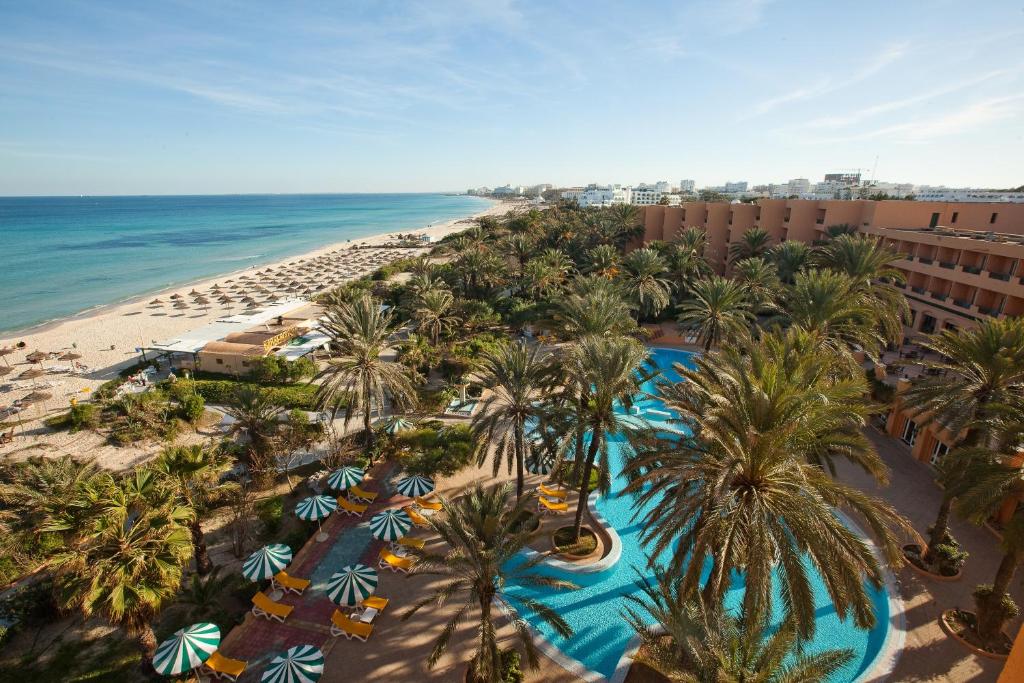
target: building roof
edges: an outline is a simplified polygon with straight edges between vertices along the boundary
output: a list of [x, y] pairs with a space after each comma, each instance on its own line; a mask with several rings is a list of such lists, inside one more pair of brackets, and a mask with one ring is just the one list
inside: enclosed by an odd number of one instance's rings
[[184, 333], [176, 338], [154, 342], [144, 348], [157, 351], [168, 352], [197, 353], [210, 342], [222, 340], [234, 333], [248, 332], [252, 327], [264, 324], [274, 320], [279, 316], [284, 317], [301, 313], [304, 308], [309, 307], [309, 314], [312, 315], [315, 309], [305, 299], [297, 299], [269, 306], [252, 314], [240, 314], [222, 318]]
[[220, 341], [210, 341], [199, 351], [202, 353], [212, 353], [220, 355], [232, 355], [249, 357], [254, 356], [262, 356], [265, 352], [264, 348], [260, 345], [243, 344]]

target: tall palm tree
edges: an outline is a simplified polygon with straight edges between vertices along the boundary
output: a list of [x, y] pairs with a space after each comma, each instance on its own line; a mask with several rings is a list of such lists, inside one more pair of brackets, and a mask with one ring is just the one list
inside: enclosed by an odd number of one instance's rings
[[563, 251], [556, 249], [545, 249], [542, 253], [526, 263], [524, 270], [524, 276], [531, 290], [541, 296], [546, 296], [562, 287], [566, 282], [573, 267], [572, 261]]
[[179, 592], [184, 568], [191, 556], [192, 544], [188, 525], [194, 513], [186, 507], [176, 505], [170, 492], [159, 487], [148, 487], [144, 501], [139, 500], [139, 488], [129, 479], [111, 483], [108, 493], [114, 501], [133, 501], [132, 505], [97, 506], [90, 521], [78, 530], [68, 548], [54, 558], [57, 587], [65, 607], [78, 609], [87, 618], [96, 613], [102, 614], [111, 624], [122, 628], [135, 640], [142, 654], [142, 667], [145, 672], [152, 673], [151, 659], [157, 646], [153, 623], [160, 610]]
[[369, 296], [363, 296], [350, 303], [329, 307], [321, 328], [330, 338], [330, 355], [325, 368], [317, 375], [320, 382], [316, 393], [317, 405], [322, 409], [327, 406], [336, 414], [340, 400], [347, 399], [344, 415], [346, 425], [357, 412], [362, 412], [364, 432], [371, 453], [375, 442], [370, 420], [374, 410], [382, 410], [389, 398], [398, 409], [405, 409], [415, 404], [416, 398], [413, 382], [414, 372], [400, 363], [383, 360], [380, 355], [388, 348], [395, 327], [391, 311], [385, 311], [378, 301]]
[[696, 369], [675, 367], [683, 381], [661, 389], [666, 403], [693, 430], [693, 439], [663, 441], [641, 449], [626, 467], [631, 480], [626, 490], [636, 494], [643, 541], [651, 544], [652, 559], [671, 549], [670, 570], [683, 576], [683, 590], [688, 596], [697, 593], [706, 558], [712, 567], [702, 590], [706, 605], [721, 606], [733, 571], [745, 572], [744, 614], [757, 621], [772, 613], [772, 575], [777, 572], [785, 611], [793, 616], [800, 637], [813, 635], [815, 610], [806, 560], [817, 569], [840, 617], [852, 616], [859, 627], [869, 628], [876, 622], [871, 599], [863, 581], [880, 588], [883, 580], [881, 567], [865, 538], [846, 527], [832, 509], [839, 507], [854, 512], [867, 523], [887, 560], [898, 565], [902, 554], [891, 527], [906, 525], [894, 510], [881, 501], [831, 478], [825, 469], [834, 457], [847, 457], [884, 481], [885, 467], [861, 431], [870, 410], [862, 378], [837, 380], [815, 360], [798, 358], [803, 342], [797, 337], [768, 335], [760, 342], [730, 347], [696, 358]]
[[233, 418], [234, 422], [231, 426], [231, 432], [245, 434], [249, 441], [247, 452], [249, 464], [256, 473], [265, 474], [270, 467], [269, 459], [273, 449], [273, 442], [279, 426], [278, 418], [283, 409], [272, 401], [269, 392], [259, 387], [248, 385], [237, 387], [231, 405], [224, 406], [224, 412]]
[[577, 278], [571, 281], [569, 290], [565, 295], [552, 300], [549, 320], [542, 322], [562, 338], [572, 340], [588, 335], [601, 336], [627, 334], [637, 328], [620, 283], [591, 275]]
[[[922, 425], [937, 423], [956, 436], [957, 444], [966, 447], [987, 446], [1002, 406], [1018, 404], [1024, 393], [1024, 318], [985, 319], [972, 329], [944, 330], [919, 342], [922, 347], [938, 356], [939, 360], [925, 360], [921, 363], [936, 374], [920, 378], [899, 394], [900, 404], [909, 410]], [[948, 489], [929, 533], [929, 547], [925, 560], [932, 561], [931, 549], [941, 544], [948, 534], [948, 523], [954, 496]]]
[[892, 264], [902, 259], [901, 255], [886, 247], [876, 238], [866, 235], [844, 234], [825, 244], [815, 255], [814, 260], [822, 267], [844, 273], [853, 279], [858, 290], [877, 300], [877, 307], [901, 312], [901, 318], [909, 318], [909, 309], [902, 291], [893, 285], [905, 282], [904, 274]]
[[594, 465], [599, 463], [606, 482], [609, 474], [608, 446], [609, 440], [622, 436], [630, 439], [636, 436], [639, 430], [636, 422], [617, 410], [619, 406], [627, 413], [640, 390], [645, 362], [648, 358], [648, 349], [634, 339], [622, 337], [598, 337], [593, 335], [584, 337], [569, 348], [562, 362], [562, 380], [569, 395], [580, 398], [567, 404], [572, 408], [569, 417], [571, 426], [564, 438], [567, 444], [570, 439], [579, 445], [579, 434], [589, 434], [589, 443], [582, 463], [577, 457], [574, 464], [579, 478], [579, 498], [574, 521], [575, 536], [579, 540], [583, 513], [588, 503]]
[[162, 475], [184, 505], [195, 512], [189, 525], [193, 546], [193, 555], [198, 575], [207, 575], [215, 567], [209, 557], [199, 515], [206, 510], [211, 495], [219, 486], [220, 475], [230, 467], [230, 461], [218, 448], [196, 444], [192, 445], [167, 447], [151, 464], [152, 469]]
[[694, 227], [690, 227], [682, 230], [678, 233], [667, 254], [669, 271], [669, 279], [674, 283], [677, 297], [683, 300], [689, 296], [695, 283], [713, 274], [713, 270], [705, 255], [707, 240], [705, 231]]
[[[506, 590], [509, 579], [514, 577], [531, 585], [565, 589], [575, 588], [572, 584], [531, 572], [536, 560], [511, 567], [514, 556], [538, 535], [539, 531], [530, 531], [524, 523], [532, 497], [528, 495], [512, 503], [510, 484], [484, 489], [479, 484], [455, 501], [442, 500], [444, 514], [434, 515], [428, 522], [445, 543], [447, 550], [442, 554], [413, 550], [419, 558], [412, 573], [445, 577], [441, 586], [401, 616], [404, 621], [425, 606], [457, 600], [461, 603], [456, 613], [439, 635], [427, 660], [428, 667], [432, 667], [447, 649], [460, 622], [471, 615], [476, 625], [476, 648], [470, 664], [470, 679], [483, 683], [500, 682], [501, 656], [496, 631], [495, 608], [503, 608], [510, 618], [531, 669], [539, 665], [538, 651], [528, 625], [518, 614]], [[572, 630], [562, 617], [542, 603], [518, 594], [515, 601], [531, 610], [564, 637], [572, 636]]]
[[416, 322], [416, 328], [420, 333], [424, 333], [429, 337], [433, 344], [437, 345], [442, 334], [447, 335], [460, 320], [453, 312], [455, 300], [451, 292], [445, 289], [436, 288], [425, 291], [417, 297], [412, 316]]
[[655, 249], [643, 248], [630, 252], [623, 261], [624, 270], [623, 277], [626, 291], [636, 304], [638, 320], [647, 315], [657, 316], [669, 303], [672, 285], [671, 281], [664, 277], [668, 269], [667, 265]]
[[605, 244], [596, 246], [586, 253], [586, 272], [608, 279], [612, 279], [619, 274], [621, 267], [621, 254], [614, 246]]
[[606, 209], [609, 221], [616, 229], [618, 234], [618, 246], [622, 246], [630, 240], [640, 237], [643, 233], [644, 227], [642, 222], [643, 214], [638, 206], [629, 204], [617, 204]]
[[528, 420], [539, 417], [541, 409], [539, 392], [545, 384], [549, 370], [546, 353], [536, 346], [531, 347], [521, 342], [485, 354], [478, 372], [480, 384], [490, 391], [471, 422], [479, 463], [483, 464], [491, 450], [495, 476], [504, 462], [510, 472], [516, 470], [516, 498], [522, 498], [524, 490], [524, 464], [527, 453], [526, 432]]
[[753, 319], [751, 305], [745, 289], [738, 282], [715, 276], [695, 283], [692, 287], [690, 299], [683, 302], [679, 308], [678, 322], [683, 329], [695, 331], [706, 352], [726, 337], [741, 336], [746, 334]]
[[813, 252], [807, 244], [793, 240], [787, 240], [774, 246], [768, 251], [767, 256], [776, 266], [780, 279], [787, 284], [793, 284], [796, 275], [804, 270], [810, 263]]
[[730, 262], [735, 263], [744, 259], [763, 255], [769, 251], [772, 239], [770, 233], [759, 227], [749, 229], [736, 241], [729, 245], [728, 253]]
[[505, 250], [511, 257], [515, 264], [517, 273], [522, 274], [526, 263], [533, 254], [535, 247], [535, 241], [528, 234], [517, 233], [509, 236], [505, 241], [504, 246]]
[[780, 280], [775, 265], [761, 257], [751, 257], [738, 262], [733, 269], [732, 277], [747, 290], [749, 299], [754, 312], [759, 312], [772, 310], [780, 289]]
[[[683, 591], [682, 578], [656, 567], [653, 581], [645, 577], [637, 583], [642, 593], [625, 596], [629, 602], [624, 615], [642, 640], [646, 658], [653, 661], [659, 671], [669, 674], [673, 680], [696, 683], [787, 683], [824, 680], [850, 662], [854, 656], [851, 650], [828, 650], [811, 655], [801, 653], [796, 631], [790, 619], [772, 634], [768, 633], [766, 621], [753, 622], [742, 615], [734, 616], [718, 609], [707, 609], [699, 596], [688, 597]], [[649, 625], [652, 621], [661, 629], [653, 631]]]

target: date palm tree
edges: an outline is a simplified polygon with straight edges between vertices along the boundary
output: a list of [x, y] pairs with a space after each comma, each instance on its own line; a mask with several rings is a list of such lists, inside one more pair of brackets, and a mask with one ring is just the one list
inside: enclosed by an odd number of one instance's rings
[[767, 231], [761, 228], [756, 227], [748, 230], [736, 241], [730, 244], [728, 251], [730, 263], [735, 263], [744, 259], [765, 255], [771, 247], [772, 236]]
[[813, 251], [807, 244], [793, 240], [787, 240], [772, 247], [766, 255], [776, 266], [779, 276], [783, 283], [792, 284], [795, 280], [796, 275], [801, 272], [810, 264]]
[[398, 409], [405, 409], [415, 404], [416, 398], [413, 382], [413, 371], [399, 363], [382, 359], [381, 355], [389, 347], [391, 336], [395, 329], [392, 313], [385, 310], [375, 298], [365, 295], [347, 304], [329, 307], [320, 328], [330, 337], [328, 365], [317, 375], [320, 382], [316, 394], [317, 405], [322, 409], [329, 408], [336, 415], [340, 401], [345, 401], [344, 417], [346, 426], [354, 415], [361, 412], [368, 447], [372, 453], [375, 438], [371, 426], [373, 410], [382, 410], [389, 399]]
[[696, 282], [692, 287], [690, 299], [685, 300], [679, 307], [678, 322], [683, 329], [695, 332], [699, 341], [707, 352], [724, 338], [746, 335], [753, 319], [750, 301], [743, 286], [737, 282], [717, 276]]
[[770, 311], [774, 308], [775, 300], [781, 290], [781, 285], [777, 270], [774, 264], [761, 257], [750, 257], [739, 262], [734, 266], [732, 274], [733, 279], [740, 283], [747, 291], [754, 313]]
[[52, 560], [56, 573], [55, 584], [65, 607], [78, 609], [86, 619], [97, 612], [134, 639], [142, 654], [142, 668], [147, 674], [152, 673], [151, 660], [157, 645], [153, 624], [159, 612], [180, 590], [184, 567], [191, 558], [192, 544], [188, 525], [194, 514], [188, 507], [177, 505], [171, 490], [154, 484], [144, 476], [140, 478], [109, 479], [107, 493], [113, 504], [97, 504], [90, 519], [76, 531], [74, 540]]
[[732, 571], [745, 573], [744, 614], [757, 621], [772, 613], [772, 575], [777, 572], [785, 612], [792, 615], [800, 637], [813, 635], [815, 610], [807, 564], [816, 567], [840, 617], [852, 616], [858, 626], [869, 629], [876, 621], [865, 580], [876, 589], [883, 583], [882, 570], [867, 541], [842, 523], [833, 508], [846, 508], [868, 524], [886, 560], [898, 565], [902, 556], [892, 528], [906, 524], [886, 503], [831, 478], [826, 470], [834, 457], [847, 457], [883, 481], [887, 470], [861, 431], [869, 411], [863, 379], [837, 379], [814, 358], [800, 358], [804, 343], [798, 336], [769, 334], [761, 341], [727, 348], [696, 358], [696, 368], [675, 367], [683, 380], [661, 390], [666, 403], [693, 431], [693, 439], [668, 440], [640, 449], [627, 465], [628, 491], [636, 494], [639, 519], [653, 559], [670, 549], [669, 569], [683, 577], [683, 592], [693, 596], [708, 562], [711, 570], [702, 590], [705, 605], [721, 606]]
[[[893, 285], [905, 282], [905, 276], [893, 264], [904, 257], [884, 246], [877, 238], [865, 235], [845, 234], [830, 241], [815, 253], [814, 261], [819, 265], [845, 274], [854, 280], [856, 289], [877, 301], [877, 308], [902, 312], [900, 321], [909, 317], [909, 309], [902, 291]], [[888, 334], [894, 338], [899, 336], [899, 330], [889, 330]]]
[[656, 316], [669, 304], [672, 284], [665, 276], [669, 267], [655, 249], [643, 248], [630, 252], [623, 261], [623, 271], [622, 275], [626, 292], [636, 304], [637, 318], [639, 320], [646, 316]]
[[94, 461], [77, 459], [69, 455], [54, 457], [33, 456], [23, 463], [7, 464], [0, 485], [0, 502], [14, 513], [10, 522], [12, 529], [34, 534], [48, 520], [59, 518], [64, 521], [64, 535], [77, 527], [89, 512], [90, 506], [83, 502], [92, 497], [86, 493], [94, 489], [101, 477], [102, 470]]
[[455, 301], [451, 292], [445, 289], [436, 288], [425, 291], [418, 296], [412, 314], [415, 321], [417, 331], [426, 334], [434, 345], [437, 345], [442, 334], [447, 335], [461, 321], [453, 312]]
[[516, 496], [522, 498], [524, 491], [524, 464], [527, 453], [526, 433], [527, 423], [531, 418], [538, 418], [541, 411], [540, 392], [545, 385], [550, 371], [547, 361], [547, 354], [538, 347], [530, 347], [521, 342], [485, 354], [478, 372], [480, 384], [490, 391], [471, 422], [479, 464], [483, 464], [491, 451], [494, 475], [504, 463], [510, 473], [514, 469], [516, 473]]
[[617, 276], [621, 270], [621, 255], [618, 249], [611, 245], [599, 245], [586, 252], [586, 268], [585, 272], [607, 279], [611, 279]]
[[565, 295], [552, 300], [549, 319], [543, 323], [563, 339], [576, 340], [588, 335], [602, 336], [628, 334], [637, 328], [620, 282], [593, 275], [573, 278]]
[[278, 417], [283, 409], [272, 401], [269, 391], [253, 385], [244, 385], [237, 388], [234, 393], [232, 404], [224, 407], [224, 412], [233, 418], [234, 422], [231, 426], [231, 432], [244, 434], [249, 440], [247, 452], [250, 467], [260, 476], [264, 476], [271, 468], [269, 462], [274, 446], [274, 440], [279, 427]]
[[461, 605], [439, 635], [427, 660], [428, 667], [432, 667], [448, 648], [460, 622], [470, 617], [476, 625], [475, 633], [476, 645], [470, 665], [469, 680], [484, 683], [500, 682], [501, 656], [497, 637], [496, 608], [508, 614], [531, 669], [539, 665], [538, 651], [528, 625], [518, 614], [515, 603], [531, 610], [563, 637], [572, 636], [572, 630], [562, 617], [542, 603], [526, 596], [516, 595], [514, 604], [505, 587], [514, 575], [520, 582], [560, 589], [573, 589], [573, 584], [548, 577], [530, 571], [538, 561], [530, 561], [514, 566], [513, 557], [538, 535], [539, 531], [530, 531], [524, 523], [532, 495], [511, 502], [511, 485], [507, 484], [487, 489], [477, 486], [455, 501], [442, 500], [443, 512], [430, 518], [429, 523], [445, 543], [446, 550], [443, 554], [412, 550], [419, 559], [412, 573], [444, 577], [442, 585], [401, 616], [404, 621], [426, 606], [457, 600]]
[[167, 447], [151, 464], [152, 469], [162, 475], [184, 505], [194, 511], [189, 527], [193, 546], [193, 554], [198, 575], [208, 575], [215, 567], [209, 557], [199, 514], [205, 511], [212, 495], [220, 486], [220, 475], [230, 467], [230, 460], [216, 447], [197, 444], [193, 445]]
[[693, 226], [679, 231], [667, 251], [666, 257], [668, 261], [669, 278], [674, 284], [676, 301], [683, 300], [690, 296], [695, 283], [712, 275], [713, 271], [705, 255], [707, 242], [706, 232]]
[[[956, 437], [956, 444], [966, 448], [989, 445], [1004, 406], [1018, 404], [1024, 393], [1024, 321], [1020, 318], [985, 319], [972, 329], [943, 330], [918, 342], [922, 347], [936, 355], [940, 360], [924, 359], [921, 364], [935, 373], [916, 380], [898, 396], [900, 404], [911, 412], [922, 427], [936, 422]], [[949, 518], [954, 499], [953, 490], [947, 489], [929, 534], [929, 547], [925, 560], [932, 561], [931, 549], [941, 544], [947, 535]]]
[[524, 277], [531, 290], [540, 296], [546, 296], [559, 289], [564, 285], [568, 278], [573, 266], [571, 259], [563, 252], [557, 249], [546, 249], [539, 255], [527, 262], [524, 269]]

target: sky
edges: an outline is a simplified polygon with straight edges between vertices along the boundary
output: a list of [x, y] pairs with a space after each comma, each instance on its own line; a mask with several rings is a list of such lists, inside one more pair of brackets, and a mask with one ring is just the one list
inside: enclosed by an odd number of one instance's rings
[[952, 186], [1007, 187], [1024, 184], [1024, 10], [1019, 0], [840, 2], [765, 0], [679, 0], [667, 2], [464, 0], [342, 0], [319, 2], [176, 0], [137, 2], [0, 0], [0, 195], [157, 194], [456, 191], [480, 185], [622, 183], [691, 180], [704, 187], [738, 179], [761, 184], [855, 169], [878, 180]]

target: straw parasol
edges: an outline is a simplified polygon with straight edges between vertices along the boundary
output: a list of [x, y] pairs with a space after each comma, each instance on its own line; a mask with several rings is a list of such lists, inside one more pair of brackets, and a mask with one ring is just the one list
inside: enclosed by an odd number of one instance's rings
[[46, 352], [38, 351], [30, 353], [26, 356], [26, 360], [31, 363], [37, 363], [47, 359], [48, 355]]
[[254, 301], [250, 301], [252, 302], [247, 303], [245, 307], [247, 309], [253, 309], [258, 308], [258, 304]]
[[200, 292], [193, 288], [189, 293], [190, 296], [197, 296], [201, 294]]
[[375, 592], [378, 584], [378, 574], [376, 570], [363, 564], [347, 565], [330, 577], [326, 588], [329, 599], [337, 605], [345, 607], [355, 607]]
[[396, 541], [407, 534], [412, 525], [412, 518], [403, 510], [390, 509], [379, 513], [373, 516], [370, 521], [371, 534], [377, 539], [387, 541]]
[[156, 305], [160, 306], [164, 305], [164, 303], [161, 299], [157, 298], [150, 302], [150, 305]]
[[179, 302], [175, 303], [173, 307], [177, 309], [186, 309], [189, 307], [187, 303], [183, 301], [177, 301]]
[[159, 673], [166, 676], [176, 676], [191, 670], [203, 664], [218, 649], [221, 639], [220, 629], [213, 623], [201, 622], [176, 631], [173, 636], [159, 645], [153, 658], [153, 667]]
[[172, 295], [168, 298], [175, 300], [181, 299], [183, 298], [181, 294], [177, 293], [176, 293]]
[[21, 399], [21, 403], [36, 403], [48, 400], [52, 398], [52, 394], [40, 391], [33, 391]]
[[76, 352], [67, 352], [59, 356], [59, 360], [66, 361], [72, 361], [81, 359], [82, 355]]
[[261, 683], [313, 683], [320, 679], [323, 672], [324, 662], [324, 655], [319, 649], [311, 645], [298, 645], [275, 657], [261, 676]]
[[363, 479], [365, 475], [365, 471], [360, 468], [352, 466], [345, 466], [336, 470], [330, 474], [327, 480], [328, 487], [332, 489], [342, 491], [346, 490], [352, 486], [359, 484]]
[[269, 579], [285, 568], [292, 561], [293, 555], [291, 550], [286, 544], [272, 544], [261, 548], [250, 555], [242, 565], [242, 575], [246, 578], [255, 582]]
[[4, 376], [12, 372], [13, 372], [13, 368], [8, 365], [4, 365], [6, 366], [0, 366], [0, 376]]
[[316, 538], [319, 543], [327, 539], [327, 535], [322, 532], [321, 520], [326, 518], [337, 509], [338, 503], [333, 497], [321, 495], [306, 498], [299, 502], [296, 507], [295, 512], [298, 518], [305, 521], [317, 521], [319, 531]]
[[397, 483], [396, 488], [398, 492], [405, 497], [412, 498], [432, 493], [435, 487], [435, 482], [430, 478], [417, 475], [401, 478]]
[[35, 379], [44, 375], [45, 373], [42, 369], [36, 368], [32, 368], [25, 371], [18, 375], [19, 380], [31, 379]]

